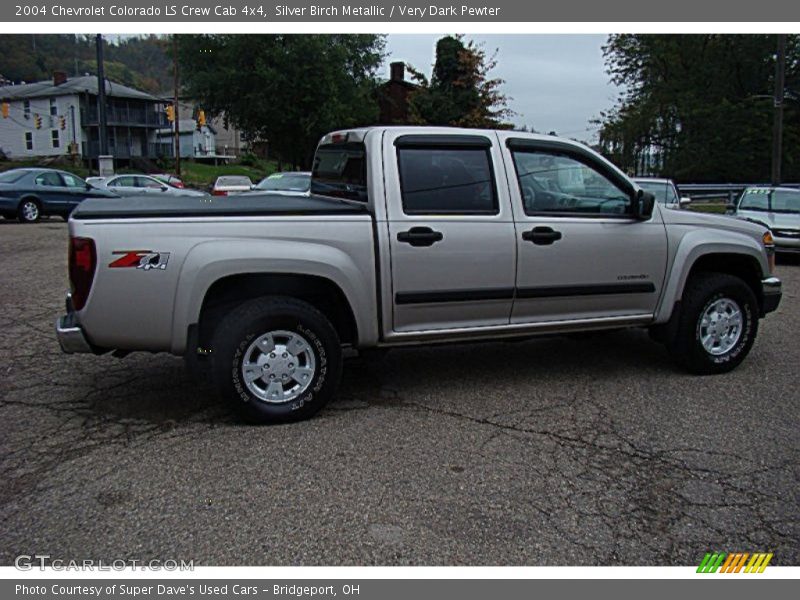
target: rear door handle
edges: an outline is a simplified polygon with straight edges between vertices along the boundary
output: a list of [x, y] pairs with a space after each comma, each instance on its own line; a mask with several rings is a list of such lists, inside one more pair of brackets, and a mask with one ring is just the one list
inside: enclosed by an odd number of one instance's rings
[[397, 233], [397, 241], [407, 243], [415, 247], [425, 247], [430, 246], [443, 239], [443, 234], [428, 227], [412, 227], [410, 230]]
[[522, 233], [522, 239], [538, 245], [550, 245], [559, 240], [562, 239], [562, 233], [546, 226], [538, 226], [530, 230]]

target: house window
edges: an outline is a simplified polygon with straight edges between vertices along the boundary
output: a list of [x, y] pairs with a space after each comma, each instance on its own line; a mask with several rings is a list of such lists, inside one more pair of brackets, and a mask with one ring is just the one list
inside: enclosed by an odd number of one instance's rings
[[54, 98], [50, 98], [49, 101], [50, 111], [50, 115], [53, 116], [57, 116], [58, 112], [57, 108], [56, 99]]
[[59, 148], [60, 146], [60, 140], [59, 131], [58, 129], [54, 129], [52, 130], [51, 131], [51, 136], [52, 148]]
[[26, 119], [30, 119], [31, 115], [31, 108], [30, 101], [28, 100], [24, 100], [23, 105], [24, 118]]
[[31, 132], [25, 132], [25, 142], [26, 150], [31, 151], [33, 150], [33, 133]]

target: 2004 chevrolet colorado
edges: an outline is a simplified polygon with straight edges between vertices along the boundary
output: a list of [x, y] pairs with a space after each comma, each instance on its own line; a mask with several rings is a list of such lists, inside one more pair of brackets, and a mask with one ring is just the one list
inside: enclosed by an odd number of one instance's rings
[[316, 413], [335, 393], [341, 370], [343, 345], [360, 349], [459, 340], [480, 340], [625, 327], [646, 327], [688, 371], [703, 374], [729, 372], [745, 358], [755, 339], [759, 319], [779, 305], [782, 282], [772, 275], [772, 239], [764, 227], [727, 217], [661, 209], [621, 171], [592, 150], [572, 141], [517, 132], [407, 127], [385, 127], [336, 132], [322, 138], [314, 160], [310, 197], [262, 196], [152, 199], [84, 200], [70, 218], [68, 312], [55, 325], [64, 352], [165, 351], [184, 356], [209, 371], [218, 389], [250, 420], [272, 423], [304, 419]]

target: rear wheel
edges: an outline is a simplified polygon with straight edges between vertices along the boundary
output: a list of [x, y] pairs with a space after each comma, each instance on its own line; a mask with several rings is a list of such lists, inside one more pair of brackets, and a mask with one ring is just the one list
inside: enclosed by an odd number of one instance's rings
[[249, 301], [239, 306], [220, 321], [213, 336], [211, 360], [214, 382], [218, 390], [245, 420], [256, 423], [283, 423], [307, 419], [320, 410], [333, 396], [338, 388], [342, 359], [341, 347], [337, 332], [325, 316], [309, 304], [291, 298], [269, 297]]
[[37, 200], [28, 198], [30, 199], [24, 199], [20, 204], [18, 210], [18, 218], [21, 223], [32, 223], [38, 221], [41, 216], [41, 208]]
[[668, 349], [675, 360], [690, 372], [698, 374], [715, 374], [731, 371], [741, 363], [752, 348], [758, 329], [758, 305], [754, 293], [747, 284], [737, 277], [720, 273], [704, 273], [692, 277], [686, 284], [677, 325], [673, 339], [667, 342]]

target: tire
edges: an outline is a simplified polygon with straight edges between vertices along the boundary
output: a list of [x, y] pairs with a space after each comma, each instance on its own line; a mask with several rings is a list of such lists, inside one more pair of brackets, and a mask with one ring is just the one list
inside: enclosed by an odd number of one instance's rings
[[20, 202], [17, 215], [18, 219], [21, 223], [33, 223], [37, 221], [41, 218], [41, 206], [37, 200], [30, 198], [26, 198]]
[[328, 319], [311, 305], [295, 299], [283, 297], [264, 297], [245, 302], [234, 309], [218, 323], [212, 339], [211, 368], [214, 386], [243, 419], [251, 423], [270, 424], [300, 421], [312, 417], [334, 396], [338, 387], [342, 365], [342, 349], [337, 332]]
[[[703, 375], [724, 373], [733, 370], [742, 362], [752, 348], [758, 329], [758, 303], [752, 290], [743, 280], [730, 275], [719, 273], [703, 273], [693, 277], [687, 282], [674, 335], [666, 344], [674, 360], [689, 372]], [[741, 315], [738, 324], [735, 314]]]

